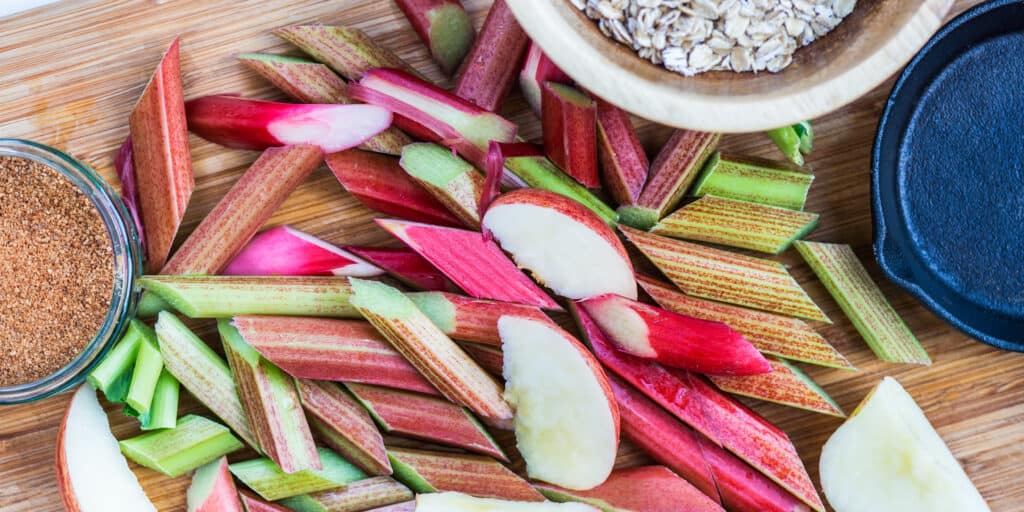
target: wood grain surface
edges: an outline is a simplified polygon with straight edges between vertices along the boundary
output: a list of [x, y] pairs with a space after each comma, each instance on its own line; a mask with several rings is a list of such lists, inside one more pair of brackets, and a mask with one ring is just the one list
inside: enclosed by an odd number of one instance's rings
[[[117, 183], [111, 157], [127, 133], [127, 116], [167, 44], [177, 35], [182, 35], [182, 68], [186, 97], [229, 92], [270, 99], [282, 98], [265, 83], [233, 61], [233, 53], [259, 51], [294, 53], [294, 49], [268, 33], [277, 26], [309, 22], [340, 23], [361, 27], [436, 81], [441, 75], [393, 4], [389, 0], [97, 1], [59, 3], [0, 21], [0, 136], [28, 138], [63, 149], [96, 167], [111, 183]], [[856, 373], [801, 365], [849, 412], [884, 374], [898, 378], [915, 397], [996, 512], [1024, 510], [1024, 355], [996, 351], [953, 330], [883, 279], [883, 289], [935, 360], [931, 367], [890, 365], [876, 359], [799, 257], [792, 251], [780, 257], [835, 323], [820, 329], [860, 370]], [[849, 106], [816, 121], [817, 141], [809, 161], [818, 174], [806, 209], [822, 213], [820, 226], [809, 239], [852, 244], [876, 278], [881, 279], [870, 250], [869, 155], [877, 121], [892, 84], [891, 80]], [[7, 512], [45, 512], [61, 510], [52, 468], [57, 431], [69, 393], [33, 404], [0, 408], [0, 510]], [[326, 169], [320, 169], [286, 201], [269, 224], [288, 223], [338, 244], [392, 243], [370, 220], [374, 215], [348, 196]], [[192, 148], [197, 186], [178, 240], [191, 231], [257, 154], [220, 148], [193, 137]], [[839, 419], [765, 403], [746, 401], [791, 435], [816, 483], [818, 458], [823, 441], [841, 424]], [[183, 510], [188, 477], [169, 479], [142, 468], [135, 468], [148, 493], [162, 512]], [[776, 150], [762, 134], [724, 136], [723, 149], [733, 152], [777, 158]], [[522, 135], [535, 139], [540, 133], [538, 121], [517, 95], [508, 101], [505, 113], [523, 127]], [[671, 131], [642, 121], [641, 135], [647, 151], [653, 154]], [[135, 434], [135, 422], [109, 406], [115, 435], [121, 438]], [[624, 443], [620, 463], [631, 466], [649, 460]], [[480, 23], [489, 1], [469, 0], [464, 2]], [[209, 323], [195, 325], [207, 340], [216, 339]], [[961, 0], [953, 11], [958, 12], [978, 2]], [[182, 413], [199, 409], [192, 402], [183, 404]]]

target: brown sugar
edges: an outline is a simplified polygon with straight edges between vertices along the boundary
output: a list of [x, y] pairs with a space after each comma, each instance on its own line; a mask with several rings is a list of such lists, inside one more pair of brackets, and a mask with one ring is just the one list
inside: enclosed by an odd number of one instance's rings
[[99, 331], [110, 306], [114, 283], [113, 257], [111, 240], [97, 209], [86, 195], [58, 171], [36, 161], [20, 157], [0, 156], [0, 388], [35, 381], [53, 373], [73, 360]]

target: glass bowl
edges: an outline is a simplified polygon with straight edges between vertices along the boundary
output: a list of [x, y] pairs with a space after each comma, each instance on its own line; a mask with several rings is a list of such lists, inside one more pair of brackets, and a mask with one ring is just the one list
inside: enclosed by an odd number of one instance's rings
[[111, 305], [97, 334], [70, 363], [48, 376], [36, 381], [8, 387], [0, 387], [0, 405], [30, 402], [42, 399], [68, 389], [79, 384], [119, 338], [134, 313], [138, 294], [135, 288], [135, 281], [141, 269], [141, 257], [137, 233], [126, 208], [119, 197], [103, 178], [87, 165], [56, 149], [26, 140], [0, 138], [0, 156], [11, 156], [31, 159], [58, 170], [89, 198], [98, 211], [112, 242], [113, 265], [115, 274]]

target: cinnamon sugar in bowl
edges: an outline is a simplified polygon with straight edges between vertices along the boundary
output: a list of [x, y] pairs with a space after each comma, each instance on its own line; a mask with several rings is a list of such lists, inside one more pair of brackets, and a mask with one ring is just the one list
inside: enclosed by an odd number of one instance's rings
[[107, 183], [88, 166], [55, 149], [24, 140], [0, 139], [0, 404], [28, 402], [55, 394], [81, 382], [121, 333], [135, 306], [134, 281], [140, 269], [137, 235], [123, 204]]

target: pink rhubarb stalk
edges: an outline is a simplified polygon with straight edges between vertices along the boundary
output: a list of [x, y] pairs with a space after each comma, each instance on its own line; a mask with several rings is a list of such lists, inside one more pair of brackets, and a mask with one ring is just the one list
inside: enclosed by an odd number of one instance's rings
[[498, 320], [504, 315], [512, 315], [549, 321], [548, 317], [537, 307], [511, 303], [472, 298], [450, 293], [436, 292], [423, 292], [406, 294], [445, 334], [457, 340], [500, 346], [502, 342], [497, 327]]
[[458, 291], [458, 287], [428, 261], [411, 249], [403, 248], [377, 247], [364, 247], [346, 246], [345, 249], [363, 258], [373, 264], [381, 268], [389, 274], [411, 288], [424, 291], [432, 291], [451, 292]]
[[291, 510], [279, 505], [267, 502], [262, 500], [253, 494], [247, 491], [240, 491], [239, 495], [245, 512], [292, 512]]
[[607, 335], [608, 339], [620, 350], [635, 356], [656, 361], [664, 365], [706, 374], [739, 376], [761, 374], [773, 370], [768, 361], [739, 333], [722, 323], [698, 319], [678, 314], [612, 294], [606, 294], [582, 301], [580, 305]]
[[650, 164], [628, 113], [599, 98], [595, 98], [597, 105], [597, 147], [602, 181], [605, 189], [619, 205], [634, 205], [639, 198], [647, 178]]
[[328, 26], [316, 24], [285, 27], [275, 30], [274, 34], [292, 43], [317, 61], [326, 65], [345, 78], [351, 80], [359, 80], [367, 71], [377, 68], [399, 68], [412, 71], [411, 67], [391, 51], [378, 45], [372, 38], [361, 30], [342, 26]]
[[463, 493], [478, 497], [522, 501], [544, 501], [544, 497], [524, 479], [489, 457], [451, 453], [432, 452], [393, 447], [389, 449], [389, 455], [396, 470], [396, 476], [417, 493], [442, 492], [450, 491]]
[[198, 468], [193, 475], [191, 484], [187, 492], [187, 512], [241, 512], [240, 498], [229, 469], [226, 457], [221, 458]]
[[483, 368], [490, 373], [497, 376], [503, 376], [504, 361], [502, 349], [498, 346], [488, 345], [469, 342], [458, 342], [459, 346], [475, 361]]
[[377, 223], [433, 264], [468, 294], [474, 297], [536, 306], [547, 309], [560, 310], [560, 306], [518, 268], [502, 251], [498, 245], [481, 233], [418, 223], [378, 219]]
[[502, 188], [512, 189], [528, 187], [527, 183], [510, 171], [505, 169], [505, 159], [524, 156], [543, 157], [543, 153], [540, 148], [530, 143], [525, 142], [511, 143], [499, 143], [492, 140], [488, 146], [485, 165], [486, 178], [480, 200], [478, 210], [481, 216], [485, 213], [490, 204], [500, 193]]
[[284, 499], [280, 503], [288, 506], [292, 510], [303, 511], [336, 512], [366, 511], [368, 507], [389, 506], [396, 503], [406, 502], [414, 497], [413, 493], [405, 486], [388, 476], [378, 476], [363, 479], [352, 482], [341, 488], [321, 491]]
[[552, 82], [544, 82], [542, 86], [542, 118], [544, 145], [547, 156], [559, 167], [587, 188], [599, 188], [601, 184], [598, 173], [596, 131], [597, 109], [594, 101], [583, 92], [570, 86]]
[[495, 0], [492, 5], [481, 29], [469, 53], [464, 60], [458, 74], [454, 89], [456, 95], [492, 112], [498, 110], [510, 90], [529, 42], [528, 37], [508, 7], [505, 0]]
[[131, 137], [129, 136], [119, 148], [114, 159], [114, 163], [121, 185], [121, 198], [134, 224], [140, 247], [145, 257], [145, 233], [140, 214], [139, 194], [136, 182]]
[[469, 163], [453, 154], [450, 149], [431, 143], [413, 143], [403, 148], [400, 164], [404, 171], [414, 179], [460, 220], [463, 225], [475, 230], [480, 229], [480, 214], [478, 208], [486, 178]]
[[289, 226], [285, 225], [269, 229], [255, 236], [220, 274], [227, 275], [238, 275], [341, 276], [368, 277], [384, 274], [383, 270], [338, 247]]
[[528, 103], [537, 115], [541, 115], [541, 90], [543, 82], [551, 82], [567, 84], [574, 83], [571, 78], [548, 58], [539, 45], [531, 41], [519, 77], [520, 90]]
[[391, 475], [392, 468], [388, 460], [383, 439], [373, 420], [364, 408], [344, 391], [339, 385], [331, 382], [297, 379], [296, 386], [311, 427], [322, 442], [370, 475]]
[[615, 470], [603, 484], [586, 491], [575, 491], [544, 483], [540, 483], [535, 485], [541, 493], [551, 500], [559, 502], [582, 502], [618, 512], [726, 512], [723, 508], [714, 500], [664, 466], [644, 466]]
[[368, 323], [361, 321], [305, 317], [247, 316], [236, 316], [232, 322], [243, 338], [265, 357], [296, 378], [365, 383], [437, 395], [436, 389], [411, 365]]
[[392, 117], [386, 109], [371, 105], [290, 104], [243, 98], [237, 96], [216, 95], [197, 98], [185, 103], [189, 129], [204, 139], [230, 148], [262, 150], [271, 147], [304, 144], [316, 145], [326, 153], [333, 153], [357, 146], [390, 126]]
[[329, 168], [345, 189], [369, 208], [384, 213], [415, 221], [452, 226], [460, 226], [461, 222], [416, 181], [402, 170], [398, 158], [357, 150], [350, 150], [327, 155], [326, 162]]
[[826, 392], [798, 367], [782, 359], [770, 358], [771, 372], [763, 374], [739, 377], [713, 376], [708, 377], [718, 388], [729, 393], [781, 404], [824, 414], [845, 418], [845, 414], [840, 407]]
[[166, 52], [129, 118], [133, 152], [132, 157], [141, 210], [141, 218], [147, 238], [147, 272], [156, 272], [164, 266], [194, 188], [194, 181], [189, 147], [188, 132], [180, 75], [179, 52], [179, 40], [175, 39]]
[[475, 36], [475, 32], [471, 19], [459, 0], [397, 0], [396, 3], [405, 15], [421, 40], [428, 48], [433, 59], [441, 68], [444, 73], [450, 75], [456, 71], [469, 51]]

